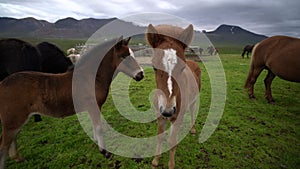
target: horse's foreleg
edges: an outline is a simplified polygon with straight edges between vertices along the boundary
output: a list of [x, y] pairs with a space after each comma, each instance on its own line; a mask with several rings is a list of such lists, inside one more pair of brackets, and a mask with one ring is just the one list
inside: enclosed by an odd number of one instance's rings
[[243, 59], [246, 51], [244, 49], [241, 55]]
[[194, 115], [196, 106], [196, 102], [194, 102], [190, 105], [191, 119], [191, 127], [192, 125], [191, 131], [190, 131], [192, 135], [195, 135], [196, 134], [195, 119]]
[[99, 111], [97, 110], [93, 111], [89, 111], [89, 114], [93, 124], [94, 138], [96, 141], [98, 145], [100, 153], [104, 155], [106, 158], [110, 158], [111, 157], [111, 153], [107, 152], [105, 148], [105, 144], [103, 136], [103, 127], [101, 121], [101, 115]]
[[1, 149], [0, 150], [0, 167], [1, 169], [5, 169], [6, 164], [6, 160], [7, 152]]
[[180, 127], [180, 125], [176, 124], [172, 124], [171, 127], [171, 131], [169, 141], [169, 145], [171, 148], [170, 153], [170, 157], [168, 165], [169, 169], [173, 169], [175, 166], [175, 155], [177, 143], [177, 138]]
[[11, 144], [9, 148], [9, 156], [10, 158], [15, 160], [16, 162], [20, 162], [24, 161], [24, 158], [19, 154], [17, 144], [16, 139], [14, 139]]
[[161, 117], [159, 117], [158, 120], [158, 137], [156, 151], [155, 156], [152, 162], [152, 166], [157, 167], [159, 163], [159, 159], [161, 155], [161, 149], [163, 140], [164, 142], [165, 137], [165, 133], [164, 133], [167, 120]]
[[[15, 129], [7, 129], [7, 128], [2, 126], [2, 133], [0, 149], [0, 168], [3, 169], [5, 168], [6, 158], [13, 141], [16, 139], [16, 136], [19, 130]], [[15, 149], [15, 153], [16, 152], [18, 151]], [[18, 148], [16, 147], [15, 147], [13, 148]]]
[[268, 103], [274, 104], [276, 102], [273, 99], [271, 90], [271, 86], [272, 82], [275, 77], [275, 74], [269, 70], [268, 69], [268, 73], [265, 79], [264, 78], [265, 88], [265, 98], [267, 99]]

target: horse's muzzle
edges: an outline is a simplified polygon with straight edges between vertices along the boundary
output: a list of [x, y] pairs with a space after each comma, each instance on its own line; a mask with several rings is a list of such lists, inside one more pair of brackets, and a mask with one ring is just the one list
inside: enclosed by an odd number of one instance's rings
[[137, 73], [133, 79], [137, 81], [139, 81], [143, 79], [144, 78], [144, 74], [143, 71], [139, 71], [141, 72]]
[[161, 106], [160, 111], [160, 113], [165, 117], [172, 117], [176, 112], [176, 107], [174, 107], [170, 109], [165, 109], [163, 110]]

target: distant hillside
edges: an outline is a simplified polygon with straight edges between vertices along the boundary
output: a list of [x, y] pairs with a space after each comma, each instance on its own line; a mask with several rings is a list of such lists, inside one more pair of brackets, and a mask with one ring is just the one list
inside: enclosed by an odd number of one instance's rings
[[224, 44], [239, 45], [254, 44], [266, 38], [267, 38], [267, 36], [256, 34], [242, 28], [238, 26], [231, 25], [227, 25], [223, 24], [224, 25], [220, 25], [216, 30], [209, 32], [205, 32], [206, 36], [209, 38], [212, 43], [221, 45]]
[[[96, 31], [104, 25], [108, 23], [117, 19], [118, 18], [102, 19], [95, 19], [91, 18], [87, 19], [77, 20], [73, 18], [67, 18], [59, 20], [54, 23], [50, 23], [46, 21], [42, 20], [38, 20], [34, 18], [28, 18], [18, 19], [2, 17], [0, 20], [0, 37], [29, 37], [52, 38], [88, 38]], [[134, 25], [130, 23], [126, 23], [129, 25]]]
[[[34, 18], [27, 18], [19, 19], [3, 17], [0, 17], [0, 37], [4, 37], [35, 38], [57, 38], [80, 39], [84, 39], [88, 38], [96, 31], [104, 25], [108, 23], [113, 21], [117, 21], [118, 29], [122, 26], [122, 31], [127, 32], [145, 32], [146, 27], [141, 27], [129, 22], [126, 22], [117, 18], [101, 19], [96, 19], [92, 18], [77, 20], [73, 18], [67, 18], [56, 21], [58, 22], [53, 23], [43, 20], [38, 20]], [[215, 30], [210, 32], [205, 32], [205, 34], [210, 40], [213, 44], [218, 45], [236, 45], [240, 46], [242, 45], [256, 43], [266, 38], [266, 36], [253, 33], [242, 28], [237, 26], [224, 24], [220, 26]], [[137, 42], [145, 42], [145, 34], [140, 34], [133, 37]]]

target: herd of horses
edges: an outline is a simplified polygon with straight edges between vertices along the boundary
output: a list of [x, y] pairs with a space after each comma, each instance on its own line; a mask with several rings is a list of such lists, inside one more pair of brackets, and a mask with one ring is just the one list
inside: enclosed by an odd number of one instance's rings
[[[26, 42], [16, 39], [5, 39], [0, 41], [0, 76], [1, 80], [0, 87], [0, 115], [2, 127], [2, 132], [0, 148], [0, 168], [5, 168], [6, 159], [7, 155], [18, 162], [24, 160], [18, 151], [16, 138], [21, 128], [34, 113], [59, 118], [76, 114], [72, 97], [72, 79], [74, 74], [74, 66], [61, 50], [54, 45], [46, 42], [34, 46]], [[201, 87], [201, 69], [197, 63], [186, 59], [184, 52], [192, 41], [194, 30], [192, 24], [184, 29], [176, 26], [168, 25], [162, 25], [154, 26], [150, 24], [145, 32], [147, 42], [153, 49], [152, 64], [155, 75], [156, 89], [153, 102], [155, 107], [158, 125], [158, 136], [156, 152], [152, 163], [153, 167], [158, 167], [162, 144], [166, 136], [165, 132], [166, 124], [169, 120], [171, 131], [168, 142], [170, 147], [169, 168], [175, 168], [175, 154], [177, 143], [177, 137], [185, 114], [188, 110], [191, 114], [191, 134], [196, 134], [194, 111]], [[84, 73], [83, 79], [85, 83], [81, 86], [84, 90], [84, 99], [81, 112], [87, 110], [92, 121], [94, 136], [100, 151], [107, 159], [112, 155], [106, 150], [101, 121], [101, 108], [107, 98], [110, 85], [117, 72], [122, 72], [139, 82], [144, 76], [143, 70], [134, 58], [134, 54], [128, 45], [131, 37], [124, 39], [120, 37], [100, 44], [84, 54], [75, 67], [80, 72]], [[275, 76], [294, 82], [300, 82], [300, 39], [283, 36], [274, 36], [264, 40], [253, 47], [251, 65], [245, 86], [248, 90], [249, 98], [254, 99], [253, 89], [257, 78], [263, 69], [268, 69], [268, 74], [265, 80], [266, 90], [266, 97], [269, 103], [274, 103], [271, 93], [271, 83]], [[92, 62], [102, 55], [102, 49], [109, 47], [96, 72], [96, 77], [90, 77], [88, 71]], [[97, 109], [89, 104], [96, 98]], [[95, 90], [88, 90], [92, 82]]]

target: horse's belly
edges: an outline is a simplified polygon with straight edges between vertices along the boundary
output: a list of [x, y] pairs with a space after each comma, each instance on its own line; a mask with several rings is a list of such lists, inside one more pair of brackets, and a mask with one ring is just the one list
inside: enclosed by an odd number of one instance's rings
[[289, 57], [288, 56], [284, 57], [284, 59], [281, 57], [276, 57], [271, 60], [271, 58], [266, 64], [266, 66], [277, 76], [285, 80], [291, 81], [294, 82], [300, 82], [300, 59], [297, 58], [299, 57]]

